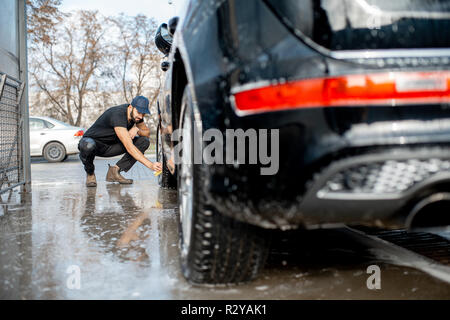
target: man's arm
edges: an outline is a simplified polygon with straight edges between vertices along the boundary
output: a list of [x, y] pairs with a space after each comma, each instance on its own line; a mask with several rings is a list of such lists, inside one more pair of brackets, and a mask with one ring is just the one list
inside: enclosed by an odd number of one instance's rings
[[139, 123], [134, 126], [128, 131], [129, 133], [130, 138], [133, 139], [138, 135], [143, 137], [147, 137], [147, 139], [150, 135], [150, 130], [144, 122], [140, 123]]
[[151, 136], [150, 135], [150, 130], [145, 123], [146, 122], [142, 122], [137, 124], [136, 123], [136, 127], [140, 130], [136, 133], [140, 136], [147, 137]]
[[140, 162], [148, 168], [154, 171], [158, 171], [162, 170], [161, 163], [154, 163], [148, 160], [138, 148], [134, 145], [129, 133], [126, 128], [122, 127], [114, 127], [116, 134], [126, 149], [129, 154], [135, 159]]

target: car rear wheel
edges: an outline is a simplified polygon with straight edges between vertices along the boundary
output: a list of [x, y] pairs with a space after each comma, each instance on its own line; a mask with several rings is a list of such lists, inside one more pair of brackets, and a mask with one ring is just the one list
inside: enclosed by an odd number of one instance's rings
[[183, 96], [184, 113], [181, 117], [182, 135], [181, 163], [178, 167], [178, 191], [180, 214], [180, 235], [181, 265], [183, 274], [188, 281], [197, 284], [228, 284], [246, 282], [255, 278], [265, 263], [269, 246], [269, 241], [264, 230], [235, 220], [224, 216], [217, 211], [215, 207], [209, 204], [206, 197], [207, 191], [205, 185], [209, 175], [207, 166], [203, 164], [193, 164], [194, 129], [196, 130], [193, 118], [192, 99], [187, 88]]
[[44, 147], [43, 155], [45, 159], [49, 162], [60, 162], [64, 160], [66, 156], [66, 152], [65, 148], [61, 143], [57, 142], [51, 142]]

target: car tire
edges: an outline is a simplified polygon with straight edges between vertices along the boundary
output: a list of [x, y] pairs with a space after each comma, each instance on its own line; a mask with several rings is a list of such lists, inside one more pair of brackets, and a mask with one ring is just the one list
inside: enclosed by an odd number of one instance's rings
[[160, 125], [158, 125], [157, 134], [157, 162], [160, 162], [162, 166], [162, 172], [158, 177], [158, 181], [159, 185], [162, 189], [166, 189], [175, 190], [177, 187], [177, 180], [175, 176], [171, 174], [167, 166], [167, 161], [162, 149], [162, 139], [160, 129]]
[[58, 162], [60, 162], [64, 160], [66, 156], [66, 152], [65, 148], [61, 143], [57, 142], [50, 142], [44, 147], [43, 154], [44, 158], [49, 162], [53, 163]]
[[[181, 155], [182, 160], [178, 167], [178, 192], [180, 212], [180, 233], [181, 267], [184, 277], [193, 284], [231, 284], [247, 282], [254, 279], [263, 267], [269, 250], [269, 239], [265, 230], [246, 224], [225, 216], [218, 212], [215, 207], [208, 203], [206, 196], [207, 190], [204, 182], [209, 178], [208, 167], [203, 164], [189, 164], [188, 158], [193, 163], [193, 149], [194, 137], [193, 130], [197, 130], [193, 120], [192, 98], [188, 89], [185, 89], [183, 97], [183, 111], [180, 121], [183, 132]], [[190, 148], [187, 141], [190, 141]]]

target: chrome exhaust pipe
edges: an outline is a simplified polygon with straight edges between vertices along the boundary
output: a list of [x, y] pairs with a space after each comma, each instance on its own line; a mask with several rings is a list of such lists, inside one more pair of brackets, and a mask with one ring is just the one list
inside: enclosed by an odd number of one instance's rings
[[450, 226], [450, 193], [436, 193], [424, 199], [414, 206], [414, 207], [408, 216], [406, 221], [406, 225], [409, 230], [420, 229], [432, 229]]

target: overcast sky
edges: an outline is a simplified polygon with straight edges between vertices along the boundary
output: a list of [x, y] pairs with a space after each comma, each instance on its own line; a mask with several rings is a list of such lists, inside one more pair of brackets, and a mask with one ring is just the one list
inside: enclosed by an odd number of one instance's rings
[[[107, 16], [118, 15], [120, 12], [128, 15], [134, 16], [140, 13], [149, 17], [153, 17], [160, 23], [167, 22], [172, 17], [178, 15], [183, 6], [185, 5], [188, 0], [62, 0], [61, 10], [65, 12], [82, 9], [89, 10], [97, 10], [102, 14]], [[170, 6], [169, 1], [173, 3]]]

